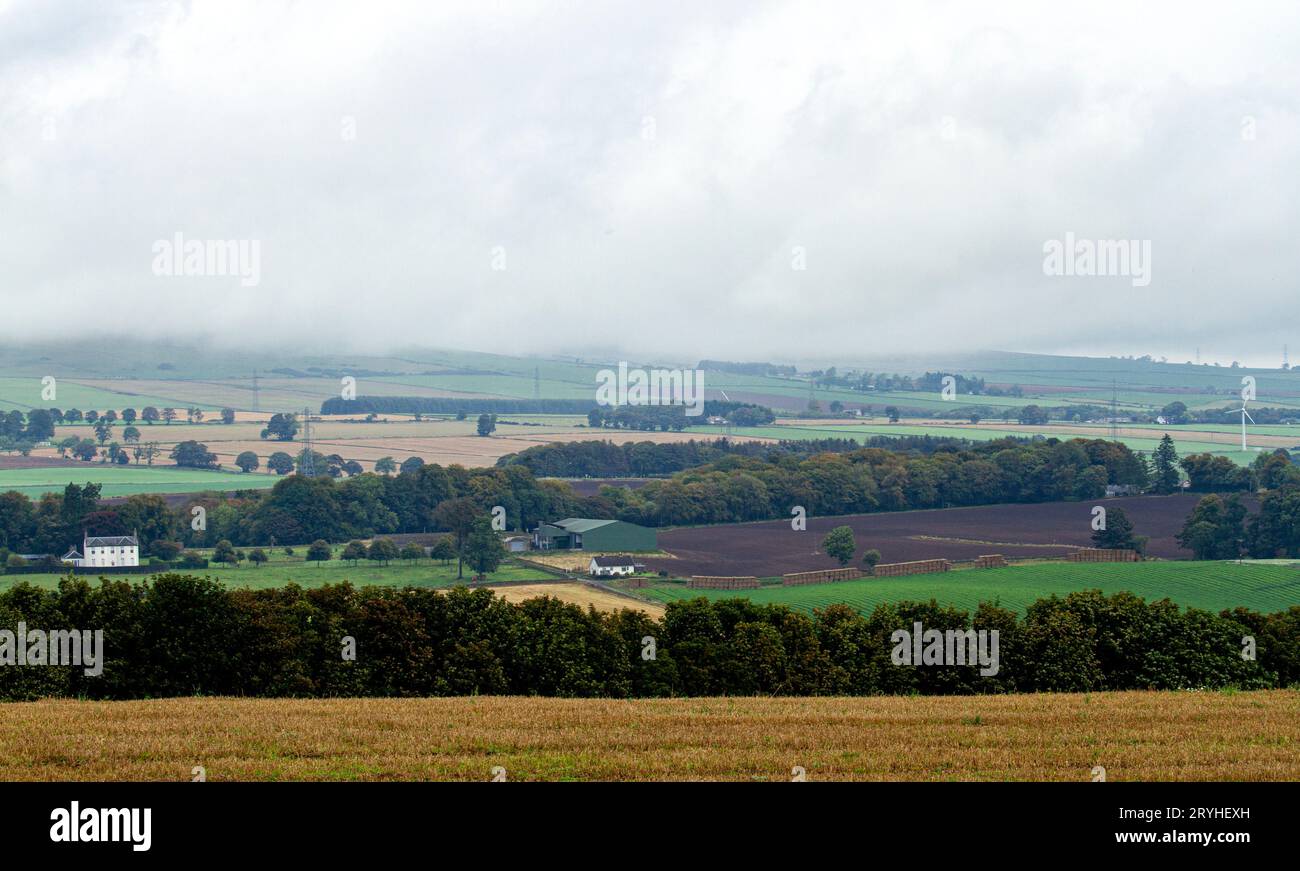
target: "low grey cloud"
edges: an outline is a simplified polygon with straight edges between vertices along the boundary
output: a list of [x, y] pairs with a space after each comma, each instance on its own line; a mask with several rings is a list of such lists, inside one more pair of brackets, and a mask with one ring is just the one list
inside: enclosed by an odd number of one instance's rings
[[[722, 3], [70, 3], [0, 0], [0, 335], [5, 341], [119, 333], [376, 350], [415, 344], [543, 354], [600, 350], [658, 358], [862, 359], [888, 353], [980, 349], [1164, 354], [1274, 363], [1300, 310], [1296, 284], [1300, 137], [1300, 23], [1295, 5], [1092, 4], [1085, 8], [1021, 4]], [[231, 275], [177, 277], [154, 274], [154, 245], [179, 233], [192, 240], [257, 240], [261, 274], [253, 287]], [[1149, 240], [1150, 283], [1136, 287], [1130, 276], [1044, 275], [1044, 244], [1069, 234], [1084, 240]]]

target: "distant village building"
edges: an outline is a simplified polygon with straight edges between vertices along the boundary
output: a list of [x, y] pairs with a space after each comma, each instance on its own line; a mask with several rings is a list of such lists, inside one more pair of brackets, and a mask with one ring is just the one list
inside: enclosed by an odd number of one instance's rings
[[1107, 485], [1105, 491], [1106, 497], [1137, 495], [1140, 491], [1136, 486], [1129, 484], [1121, 485]]
[[137, 535], [125, 536], [91, 537], [83, 534], [83, 545], [80, 553], [73, 547], [61, 560], [77, 567], [112, 567], [139, 566], [139, 547]]
[[589, 566], [589, 574], [595, 577], [622, 576], [634, 574], [641, 565], [635, 562], [632, 557], [624, 555], [622, 556], [599, 556], [591, 558]]

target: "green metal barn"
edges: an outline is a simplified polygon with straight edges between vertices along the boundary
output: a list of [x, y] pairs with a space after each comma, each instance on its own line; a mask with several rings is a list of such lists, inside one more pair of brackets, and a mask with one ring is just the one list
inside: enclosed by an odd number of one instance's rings
[[656, 530], [621, 521], [579, 518], [569, 518], [551, 523], [541, 523], [534, 533], [534, 547], [545, 550], [562, 549], [597, 551], [653, 551], [658, 549]]

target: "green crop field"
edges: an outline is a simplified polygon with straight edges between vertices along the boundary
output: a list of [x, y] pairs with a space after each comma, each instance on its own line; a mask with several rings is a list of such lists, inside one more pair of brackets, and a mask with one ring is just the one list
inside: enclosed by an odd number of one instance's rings
[[[34, 408], [57, 407], [63, 409], [77, 408], [83, 410], [133, 407], [138, 409], [151, 404], [160, 408], [168, 406], [182, 408], [189, 404], [181, 398], [187, 391], [182, 388], [173, 394], [161, 395], [139, 392], [133, 382], [122, 382], [120, 390], [96, 385], [88, 385], [66, 378], [58, 377], [54, 386], [54, 400], [42, 400], [43, 385], [40, 376], [24, 377], [0, 377], [0, 410], [16, 410], [25, 411]], [[182, 387], [178, 381], [175, 386]]]
[[693, 590], [682, 584], [661, 583], [638, 592], [661, 602], [704, 596], [711, 599], [743, 597], [759, 603], [781, 603], [805, 612], [837, 603], [845, 603], [867, 613], [878, 604], [906, 600], [931, 600], [972, 611], [983, 601], [1022, 611], [1036, 599], [1086, 589], [1100, 589], [1108, 594], [1126, 590], [1149, 600], [1168, 598], [1180, 605], [1215, 611], [1242, 606], [1269, 613], [1300, 604], [1300, 565], [1285, 563], [1253, 563], [1178, 561], [1136, 563], [1091, 563], [1043, 562], [998, 569], [970, 569], [933, 574], [789, 587], [773, 584], [749, 591]]
[[[306, 588], [349, 582], [356, 586], [377, 585], [427, 587], [448, 587], [468, 582], [474, 573], [466, 566], [463, 580], [457, 578], [457, 564], [453, 561], [448, 564], [426, 559], [415, 562], [396, 560], [387, 565], [361, 560], [354, 564], [337, 559], [344, 547], [340, 545], [332, 548], [335, 558], [327, 562], [305, 562], [306, 546], [295, 547], [293, 556], [284, 555], [283, 548], [264, 548], [271, 560], [258, 569], [245, 562], [236, 567], [213, 564], [209, 568], [192, 570], [176, 569], [179, 573], [213, 577], [230, 587], [260, 589], [280, 587], [293, 583]], [[504, 562], [497, 571], [488, 575], [489, 583], [555, 580], [554, 576], [513, 562]], [[0, 576], [0, 590], [24, 582], [48, 589], [56, 588], [63, 573]], [[150, 576], [143, 575], [111, 575], [114, 580], [140, 581]], [[96, 577], [91, 569], [85, 576], [94, 583]], [[210, 555], [211, 550], [199, 550], [203, 555]], [[253, 548], [241, 548], [246, 553]]]
[[183, 493], [207, 490], [226, 491], [270, 488], [278, 479], [268, 475], [249, 475], [166, 466], [117, 466], [89, 463], [80, 466], [16, 469], [0, 469], [0, 492], [15, 490], [35, 499], [45, 492], [61, 492], [68, 483], [98, 483], [102, 485], [101, 497], [132, 495], [140, 493]]

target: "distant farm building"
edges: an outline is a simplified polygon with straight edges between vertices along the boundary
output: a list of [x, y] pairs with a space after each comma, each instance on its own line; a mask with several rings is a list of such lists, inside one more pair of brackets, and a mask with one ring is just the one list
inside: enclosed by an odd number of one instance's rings
[[513, 553], [524, 552], [530, 549], [531, 540], [528, 536], [518, 535], [504, 537], [503, 542], [507, 550]]
[[624, 576], [634, 574], [640, 566], [631, 556], [597, 556], [592, 558], [589, 565], [589, 574], [595, 577]]
[[612, 520], [577, 518], [568, 518], [550, 523], [541, 523], [533, 534], [533, 546], [540, 550], [561, 550], [566, 549], [596, 551], [657, 551], [657, 535], [655, 530], [622, 521]]

